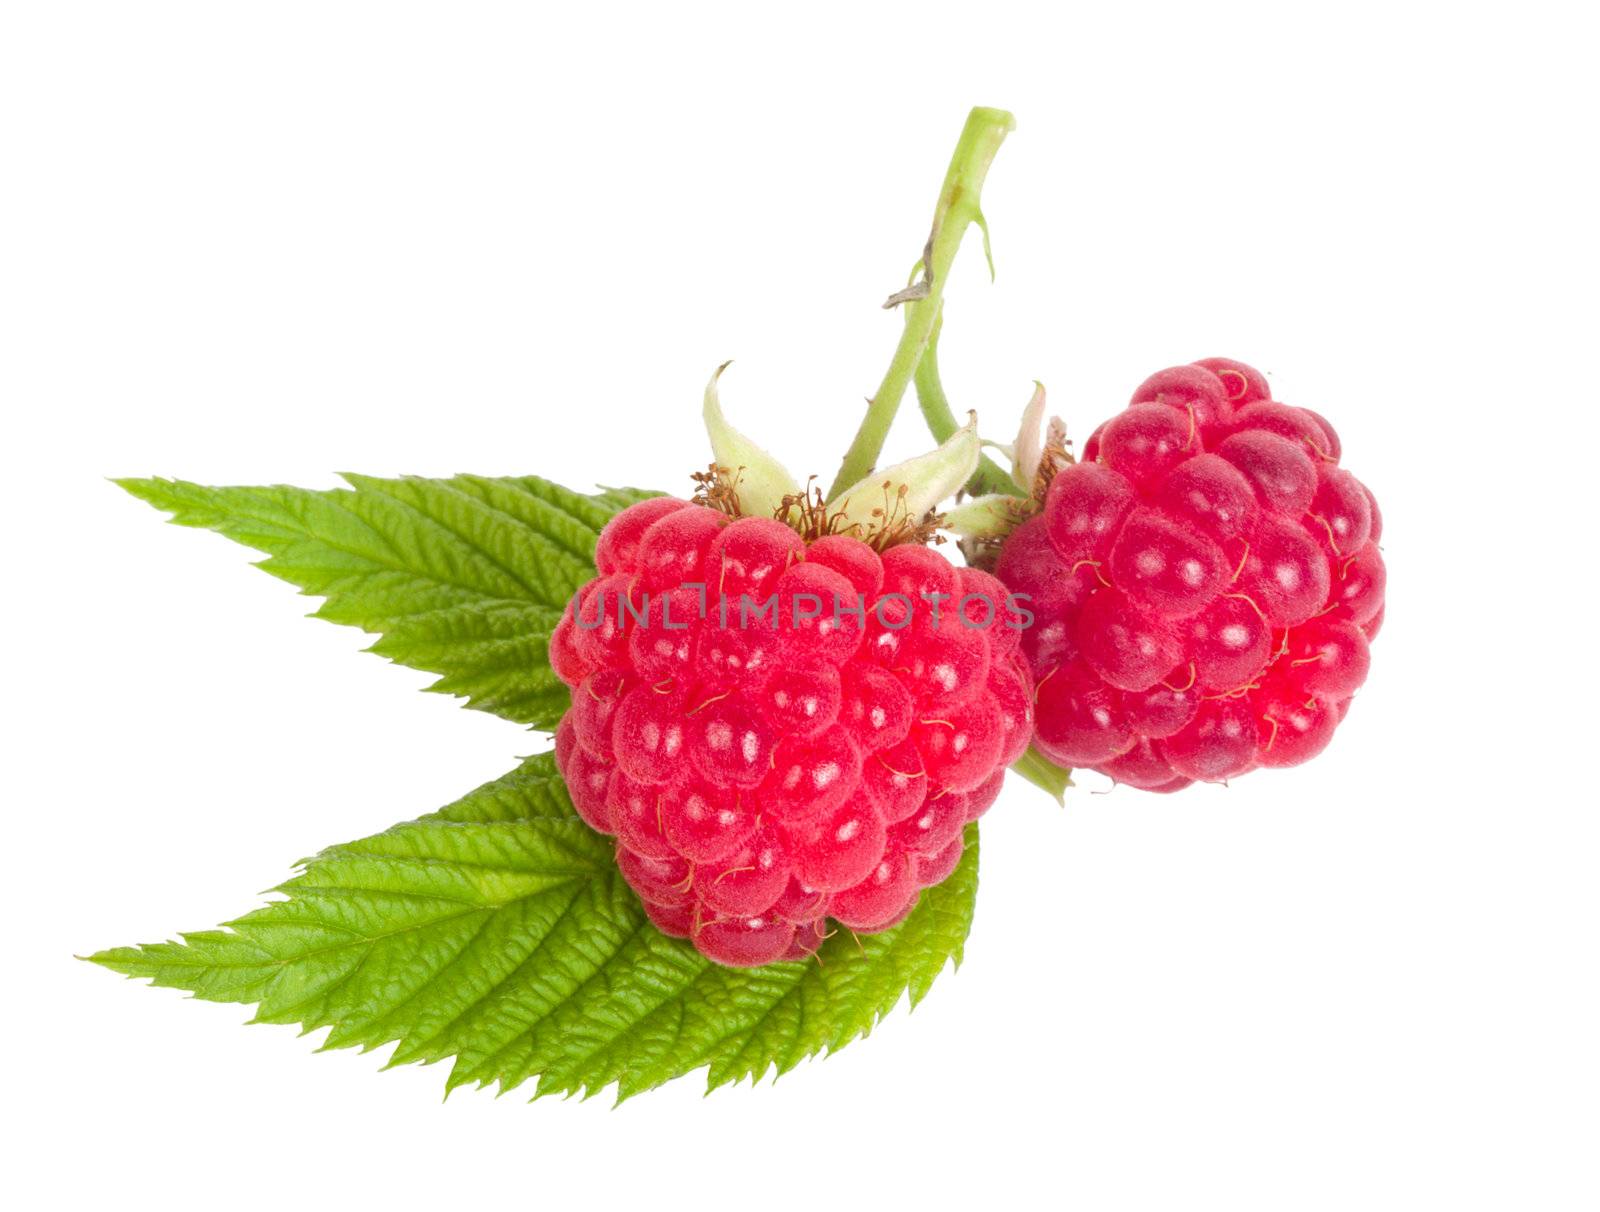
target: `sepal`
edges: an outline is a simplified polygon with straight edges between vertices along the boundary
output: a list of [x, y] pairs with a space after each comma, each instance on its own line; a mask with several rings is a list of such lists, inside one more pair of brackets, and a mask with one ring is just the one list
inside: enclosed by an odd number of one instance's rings
[[884, 470], [872, 473], [835, 496], [827, 505], [829, 513], [843, 519], [837, 529], [854, 528], [866, 541], [907, 524], [916, 525], [941, 502], [956, 493], [977, 469], [980, 452], [975, 413], [971, 413], [968, 422], [937, 449]]
[[731, 425], [727, 420], [721, 406], [718, 391], [718, 381], [729, 363], [720, 365], [706, 386], [703, 405], [703, 417], [717, 467], [724, 470], [737, 501], [740, 515], [771, 517], [777, 513], [785, 498], [799, 495], [801, 490], [795, 478], [769, 453]]

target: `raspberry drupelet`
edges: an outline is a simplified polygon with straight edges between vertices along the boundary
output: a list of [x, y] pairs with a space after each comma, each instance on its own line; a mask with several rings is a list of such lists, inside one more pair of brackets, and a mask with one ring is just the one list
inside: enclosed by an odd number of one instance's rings
[[1015, 530], [1002, 549], [996, 573], [1014, 593], [1029, 595], [1036, 620], [1022, 642], [1036, 685], [1036, 744], [1060, 765], [1096, 770], [1130, 786], [1160, 792], [1307, 761], [1325, 748], [1369, 670], [1369, 644], [1381, 624], [1385, 589], [1378, 508], [1369, 490], [1339, 464], [1341, 449], [1335, 430], [1317, 414], [1274, 401], [1261, 373], [1230, 359], [1211, 359], [1159, 372], [1140, 385], [1128, 407], [1093, 432], [1079, 462], [1061, 470], [1051, 482], [1042, 512]]
[[674, 498], [652, 498], [618, 513], [598, 538], [595, 577], [576, 597], [550, 639], [550, 662], [574, 697], [556, 735], [556, 759], [579, 815], [594, 829], [615, 837], [618, 866], [656, 926], [721, 964], [743, 966], [805, 958], [827, 937], [829, 918], [859, 934], [887, 929], [911, 913], [921, 889], [944, 881], [962, 856], [963, 828], [995, 802], [1006, 767], [1020, 756], [1032, 736], [1033, 682], [1021, 650], [1021, 616], [1000, 581], [915, 544], [878, 551], [856, 538], [834, 534], [810, 542], [770, 517], [737, 518]]

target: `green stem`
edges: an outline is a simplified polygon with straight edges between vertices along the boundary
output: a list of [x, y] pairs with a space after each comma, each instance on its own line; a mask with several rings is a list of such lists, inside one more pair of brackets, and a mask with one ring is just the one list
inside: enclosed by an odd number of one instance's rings
[[[944, 443], [959, 427], [944, 390], [938, 369], [937, 346], [942, 325], [942, 308], [914, 373], [914, 381], [920, 407], [929, 428], [936, 441]], [[1021, 491], [1006, 472], [987, 456], [982, 455], [977, 470], [967, 484], [965, 490], [970, 496], [997, 493], [1021, 496]]]
[[915, 293], [905, 292], [892, 298], [886, 307], [901, 302], [907, 309], [905, 329], [886, 373], [868, 405], [867, 412], [847, 452], [828, 496], [829, 500], [870, 473], [881, 452], [891, 424], [934, 329], [944, 285], [968, 225], [983, 222], [980, 206], [981, 188], [992, 159], [1015, 124], [1010, 112], [978, 106], [971, 111], [955, 150], [941, 190], [924, 259], [924, 276]]

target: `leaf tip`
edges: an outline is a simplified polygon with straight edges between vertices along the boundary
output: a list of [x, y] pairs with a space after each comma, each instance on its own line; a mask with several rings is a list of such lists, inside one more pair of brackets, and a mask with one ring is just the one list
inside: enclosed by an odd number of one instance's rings
[[156, 505], [158, 497], [170, 482], [156, 477], [107, 477], [108, 482], [116, 486], [135, 498]]
[[135, 964], [142, 956], [138, 948], [119, 947], [104, 950], [86, 955], [74, 955], [75, 959], [95, 965], [128, 977], [131, 979], [143, 974], [136, 970]]

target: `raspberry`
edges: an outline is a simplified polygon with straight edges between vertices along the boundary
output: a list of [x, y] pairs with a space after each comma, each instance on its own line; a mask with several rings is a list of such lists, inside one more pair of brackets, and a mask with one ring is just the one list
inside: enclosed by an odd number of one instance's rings
[[[780, 733], [801, 738], [809, 738], [831, 726], [840, 716], [845, 694], [840, 669], [824, 660], [814, 658], [783, 665], [774, 671], [756, 697], [767, 718]], [[851, 717], [859, 722], [860, 713], [865, 710], [862, 699], [854, 698], [850, 701]], [[910, 703], [907, 696], [905, 709], [909, 715]]]
[[1066, 469], [1056, 476], [1051, 485], [1044, 516], [1050, 540], [1059, 556], [1071, 564], [1081, 560], [1094, 561], [1103, 557], [1136, 499], [1133, 487], [1124, 476], [1100, 463], [1080, 463]]
[[887, 829], [876, 803], [858, 781], [850, 799], [818, 819], [808, 828], [794, 831], [793, 872], [803, 888], [847, 888], [865, 879], [884, 853], [888, 839]]
[[1197, 454], [1174, 469], [1160, 486], [1154, 503], [1168, 516], [1197, 528], [1219, 543], [1241, 537], [1253, 529], [1259, 512], [1254, 492], [1249, 482], [1235, 466], [1214, 454]]
[[1200, 360], [1192, 365], [1211, 371], [1222, 382], [1230, 405], [1235, 408], [1242, 408], [1255, 401], [1271, 399], [1271, 392], [1264, 376], [1258, 371], [1242, 363], [1226, 358], [1209, 358]]
[[1309, 508], [1316, 489], [1316, 468], [1306, 450], [1312, 444], [1309, 438], [1301, 442], [1278, 433], [1260, 429], [1247, 429], [1236, 432], [1217, 446], [1217, 453], [1243, 473], [1267, 509], [1290, 518], [1300, 518]]
[[1382, 520], [1371, 492], [1339, 464], [1341, 445], [1332, 425], [1315, 413], [1274, 401], [1261, 373], [1226, 358], [1163, 370], [1140, 385], [1128, 407], [1093, 432], [1081, 462], [1061, 469], [1051, 482], [1041, 514], [1018, 527], [1002, 547], [995, 574], [1036, 616], [1019, 647], [1036, 683], [1035, 742], [1061, 765], [1094, 769], [1133, 787], [1159, 792], [1309, 760], [1325, 748], [1369, 671], [1370, 643], [1381, 625], [1386, 573], [1377, 545]]
[[661, 831], [670, 849], [693, 863], [709, 863], [725, 858], [747, 842], [758, 827], [758, 820], [736, 789], [718, 787], [701, 779], [689, 778], [671, 785], [659, 797]]
[[908, 738], [901, 743], [871, 754], [864, 760], [861, 778], [878, 805], [884, 820], [892, 824], [914, 813], [927, 796], [927, 772], [921, 753]]
[[1193, 430], [1190, 414], [1160, 403], [1134, 404], [1110, 421], [1101, 432], [1099, 460], [1140, 488], [1159, 480], [1187, 456], [1192, 444]]
[[[688, 503], [672, 497], [659, 497], [646, 500], [624, 511], [627, 520], [619, 525], [608, 525], [596, 542], [595, 561], [597, 570], [604, 575], [634, 568], [638, 563], [640, 545], [645, 533], [653, 523], [666, 515], [684, 507]], [[620, 513], [615, 521], [624, 517]]]
[[1130, 409], [1145, 403], [1161, 404], [1190, 417], [1202, 437], [1208, 437], [1223, 430], [1231, 423], [1232, 413], [1243, 397], [1234, 395], [1216, 372], [1198, 365], [1169, 368], [1152, 375], [1134, 393], [1130, 401]]
[[[995, 802], [1007, 765], [1019, 757], [1033, 735], [1033, 678], [1024, 651], [1026, 613], [1000, 579], [914, 545], [892, 546], [881, 555], [853, 536], [833, 535], [810, 542], [771, 518], [738, 518], [682, 501], [654, 497], [619, 513], [599, 536], [595, 577], [577, 596], [550, 638], [552, 666], [574, 696], [556, 737], [556, 757], [578, 812], [592, 828], [615, 837], [618, 866], [654, 924], [722, 965], [747, 966], [805, 958], [819, 947], [830, 917], [856, 931], [886, 930], [912, 911], [921, 889], [947, 879], [962, 856], [963, 827]], [[1061, 585], [1048, 539], [1033, 555], [1042, 586], [1063, 609], [1088, 597], [1094, 569]]]

